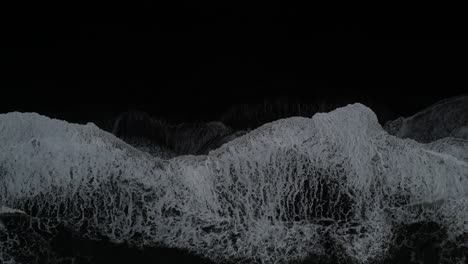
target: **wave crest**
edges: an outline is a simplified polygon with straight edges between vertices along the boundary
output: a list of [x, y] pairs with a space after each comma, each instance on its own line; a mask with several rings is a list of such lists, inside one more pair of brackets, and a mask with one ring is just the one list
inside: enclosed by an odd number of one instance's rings
[[[388, 135], [379, 124], [375, 115], [370, 109], [360, 104], [353, 104], [328, 113], [317, 114], [310, 118], [295, 117], [272, 122], [233, 140], [206, 155], [177, 157], [163, 160], [136, 149], [93, 125], [76, 125], [34, 114], [11, 113], [0, 115], [0, 204], [23, 211], [31, 217], [40, 220], [42, 231], [52, 233], [61, 224], [89, 239], [106, 239], [138, 246], [165, 246], [187, 249], [216, 261], [240, 261], [285, 262], [326, 254], [331, 250], [324, 237], [334, 243], [335, 254], [363, 264], [383, 257], [391, 249], [397, 226], [422, 221], [431, 221], [445, 227], [451, 240], [466, 236], [468, 215], [468, 166], [466, 160], [444, 149], [467, 147], [454, 141], [442, 141], [435, 145], [418, 143]], [[0, 256], [17, 257], [19, 253], [5, 242], [0, 242]]]

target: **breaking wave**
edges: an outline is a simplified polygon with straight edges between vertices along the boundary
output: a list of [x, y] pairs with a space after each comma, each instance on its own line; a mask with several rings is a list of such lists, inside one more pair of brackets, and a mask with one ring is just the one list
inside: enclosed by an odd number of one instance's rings
[[466, 95], [447, 99], [439, 102], [410, 117], [406, 118], [401, 117], [393, 121], [387, 122], [384, 127], [390, 134], [395, 135], [401, 138], [411, 138], [420, 142], [426, 143], [447, 137], [460, 138], [468, 140], [468, 96]]
[[416, 225], [441, 230], [443, 239], [438, 261], [442, 263], [464, 263], [468, 246], [468, 180], [467, 141], [446, 139], [427, 144], [395, 137], [384, 132], [372, 110], [358, 103], [327, 113], [318, 113], [311, 118], [293, 117], [266, 124], [211, 151], [206, 155], [186, 155], [164, 160], [137, 149], [92, 124], [76, 125], [34, 114], [12, 113], [0, 115], [0, 215], [15, 215], [29, 224], [34, 232], [18, 235], [14, 222], [3, 221], [0, 227], [0, 260], [4, 263], [37, 263], [39, 257], [57, 258], [48, 240], [65, 228], [85, 239], [110, 241], [143, 248], [159, 246], [184, 249], [217, 262], [245, 262], [282, 263], [315, 258], [318, 262], [333, 254], [337, 261], [355, 263], [382, 263], [398, 250], [408, 231]]

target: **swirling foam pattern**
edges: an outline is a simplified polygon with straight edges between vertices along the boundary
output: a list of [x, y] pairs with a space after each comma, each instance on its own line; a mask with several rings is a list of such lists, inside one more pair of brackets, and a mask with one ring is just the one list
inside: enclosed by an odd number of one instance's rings
[[[212, 151], [208, 155], [184, 156], [162, 160], [134, 148], [92, 124], [76, 125], [30, 113], [11, 113], [0, 115], [0, 202], [3, 207], [19, 210], [40, 222], [40, 232], [51, 233], [60, 224], [90, 239], [107, 238], [115, 242], [139, 246], [162, 246], [182, 248], [216, 261], [282, 263], [326, 254], [331, 240], [337, 255], [359, 264], [381, 260], [393, 242], [395, 226], [431, 220], [447, 229], [449, 239], [465, 239], [468, 231], [468, 164], [462, 148], [467, 146], [466, 141], [441, 141], [436, 144], [421, 144], [409, 139], [400, 139], [385, 133], [371, 109], [356, 103], [328, 113], [317, 114], [310, 118], [288, 118], [269, 123]], [[19, 259], [31, 249], [27, 244], [21, 250], [14, 234], [10, 234], [0, 242], [0, 255], [5, 263]], [[2, 226], [0, 233], [8, 233], [8, 227]]]

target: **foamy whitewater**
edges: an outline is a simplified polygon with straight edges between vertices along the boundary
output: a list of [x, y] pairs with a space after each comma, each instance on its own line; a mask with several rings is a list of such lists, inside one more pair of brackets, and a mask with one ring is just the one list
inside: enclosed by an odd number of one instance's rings
[[[161, 246], [185, 249], [215, 261], [283, 263], [326, 254], [330, 241], [339, 255], [355, 263], [377, 262], [387, 254], [396, 236], [396, 227], [424, 221], [434, 222], [447, 230], [446, 241], [460, 247], [468, 247], [468, 144], [466, 140], [447, 138], [426, 144], [389, 135], [379, 124], [376, 115], [368, 108], [360, 104], [353, 104], [328, 113], [317, 114], [310, 118], [288, 118], [266, 124], [211, 151], [208, 155], [182, 156], [164, 160], [134, 148], [92, 124], [78, 125], [29, 113], [11, 113], [0, 115], [0, 214], [19, 212], [28, 215], [44, 234], [55, 232], [57, 226], [65, 226], [89, 239], [107, 238], [114, 242], [144, 247]], [[48, 249], [25, 243], [5, 224], [0, 224], [0, 263], [14, 263]], [[464, 262], [462, 257], [453, 261]]]

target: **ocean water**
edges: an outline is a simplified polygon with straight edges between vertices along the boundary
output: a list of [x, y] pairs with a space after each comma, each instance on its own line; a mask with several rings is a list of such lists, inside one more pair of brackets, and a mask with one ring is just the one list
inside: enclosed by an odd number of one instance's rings
[[[11, 113], [0, 115], [0, 220], [0, 261], [5, 263], [161, 263], [174, 261], [208, 263], [465, 263], [468, 245], [468, 145], [465, 139], [444, 138], [424, 143], [391, 135], [381, 126], [372, 110], [361, 104], [354, 104], [326, 113], [318, 113], [311, 117], [292, 117], [268, 123], [254, 130], [228, 137], [232, 131], [218, 124], [205, 127], [223, 144], [216, 144], [210, 139], [208, 149], [193, 143], [187, 150], [183, 144], [150, 145], [157, 143], [126, 142], [92, 124], [83, 125], [73, 124], [32, 113]], [[175, 151], [170, 146], [179, 146]]]

